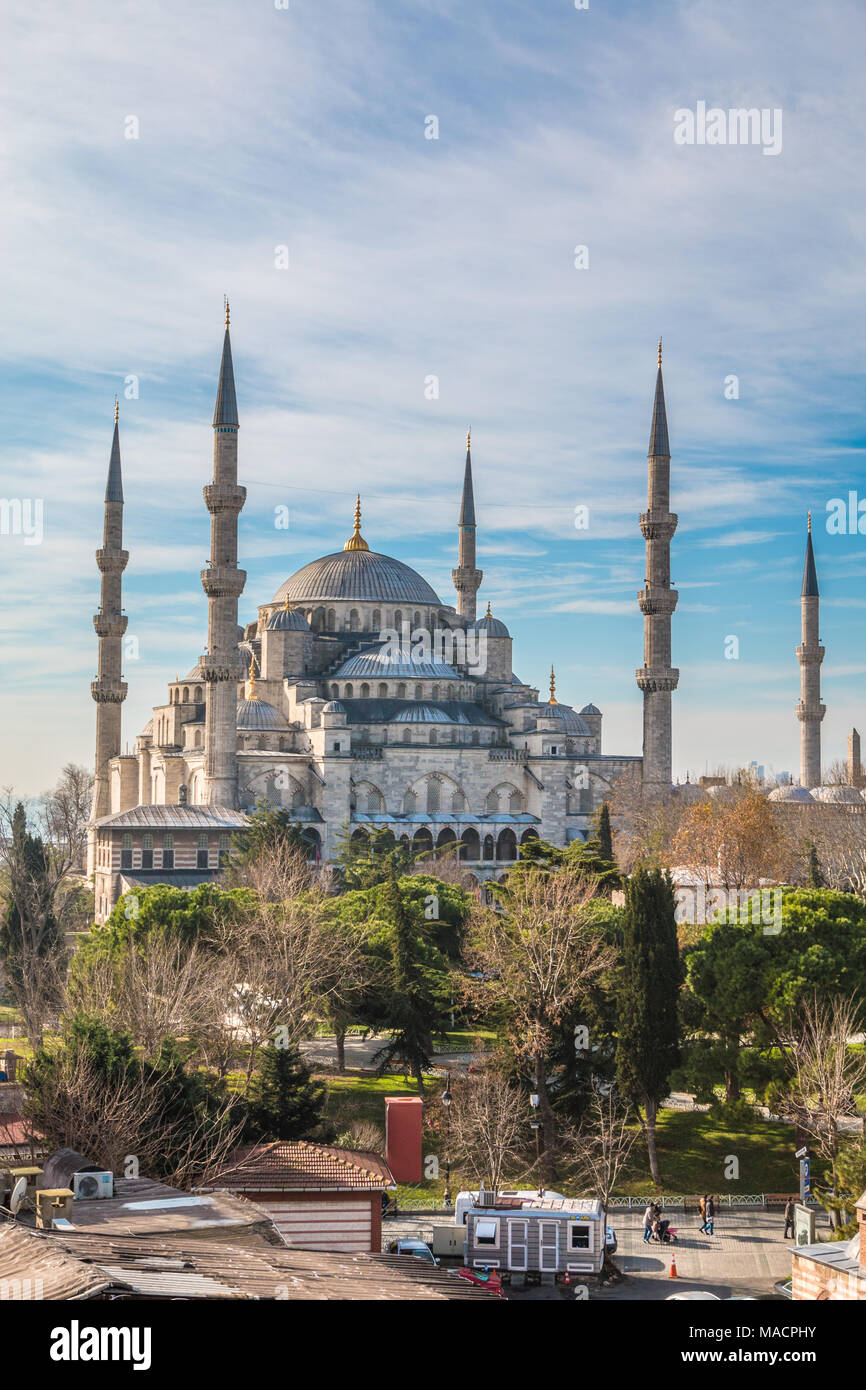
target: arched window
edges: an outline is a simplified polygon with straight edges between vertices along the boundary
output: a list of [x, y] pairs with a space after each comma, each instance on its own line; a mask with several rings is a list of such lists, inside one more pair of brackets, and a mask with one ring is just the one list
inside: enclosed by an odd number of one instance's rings
[[196, 728], [194, 738], [194, 746], [198, 748], [202, 747], [202, 731]]
[[184, 687], [183, 691], [182, 702], [185, 704], [189, 703], [189, 687]]
[[378, 691], [377, 691], [379, 699], [383, 699], [387, 697], [387, 684], [384, 682], [380, 682], [378, 686]]
[[336, 628], [336, 614], [334, 609], [328, 609], [326, 617], [326, 626], [328, 631], [333, 632]]
[[398, 609], [394, 614], [394, 627], [397, 629], [399, 637], [403, 618], [402, 611]]
[[486, 861], [492, 861], [494, 858], [494, 841], [492, 835], [489, 834], [484, 837], [483, 846], [483, 859]]
[[416, 684], [415, 689], [414, 698], [417, 700], [423, 700], [423, 688], [421, 684]]
[[297, 810], [303, 807], [306, 801], [304, 789], [298, 785], [293, 792], [291, 804], [293, 809]]
[[430, 777], [427, 783], [427, 813], [439, 813], [441, 802], [441, 785], [438, 779]]
[[523, 809], [523, 798], [519, 791], [515, 790], [511, 792], [509, 799], [509, 809], [511, 813], [521, 813]]
[[162, 863], [162, 868], [174, 868], [174, 852], [173, 835], [170, 833], [166, 833], [163, 838]]
[[381, 632], [382, 623], [381, 618], [381, 611], [374, 608], [372, 616], [372, 630], [375, 632]]
[[466, 807], [466, 799], [464, 793], [460, 788], [456, 788], [452, 795], [451, 808], [453, 813], [460, 813], [465, 811]]
[[499, 810], [499, 794], [498, 789], [493, 789], [488, 794], [486, 799], [485, 808], [487, 814], [496, 814]]
[[459, 858], [463, 861], [475, 862], [481, 858], [481, 853], [479, 835], [473, 827], [467, 827], [462, 834]]
[[415, 814], [417, 806], [417, 799], [415, 791], [409, 788], [404, 795], [403, 802], [403, 810], [405, 814]]
[[403, 744], [411, 744], [411, 731], [408, 727], [403, 730]]
[[397, 698], [404, 699], [406, 698], [406, 686], [404, 683], [400, 683], [397, 688]]
[[203, 690], [201, 686], [196, 686], [194, 693], [194, 699], [195, 703], [199, 704], [203, 702]]
[[337, 699], [339, 693], [337, 684], [332, 683], [330, 688], [330, 692], [332, 699]]
[[413, 614], [413, 627], [416, 629], [420, 627], [421, 623], [420, 613], [416, 610]]
[[353, 698], [353, 683], [348, 683], [345, 687], [345, 694], [346, 698]]
[[366, 802], [366, 809], [369, 814], [381, 814], [384, 808], [383, 798], [381, 793], [377, 788], [370, 786], [367, 791]]
[[354, 609], [350, 611], [349, 622], [349, 630], [355, 632], [360, 631], [360, 618], [358, 610]]
[[367, 699], [370, 695], [370, 687], [368, 683], [362, 683], [360, 690], [361, 698]]
[[438, 684], [433, 684], [431, 692], [431, 698], [434, 702], [439, 700], [439, 688]]
[[152, 834], [148, 833], [143, 836], [142, 843], [142, 848], [141, 869], [153, 869], [153, 838]]
[[431, 728], [429, 734], [429, 741], [430, 745], [436, 745], [438, 742], [438, 732], [436, 728]]
[[473, 729], [471, 736], [471, 743], [474, 745], [478, 745], [480, 741], [480, 735], [478, 729]]
[[516, 838], [513, 832], [509, 827], [501, 831], [497, 841], [496, 858], [500, 861], [512, 861], [516, 859], [517, 855], [517, 849]]

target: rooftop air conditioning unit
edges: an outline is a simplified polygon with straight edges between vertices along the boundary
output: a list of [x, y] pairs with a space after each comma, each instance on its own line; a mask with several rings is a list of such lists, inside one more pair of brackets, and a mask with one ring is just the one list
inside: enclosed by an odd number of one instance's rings
[[72, 1175], [72, 1188], [75, 1200], [112, 1198], [114, 1194], [113, 1175], [112, 1171], [91, 1171], [89, 1172], [77, 1172]]

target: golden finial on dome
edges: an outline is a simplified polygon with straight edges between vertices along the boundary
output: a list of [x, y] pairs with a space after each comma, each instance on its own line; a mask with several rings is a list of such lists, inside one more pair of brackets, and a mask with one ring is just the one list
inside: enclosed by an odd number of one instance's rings
[[284, 607], [284, 611], [288, 612], [291, 610], [291, 606], [288, 594], [285, 597]]
[[808, 533], [811, 534], [812, 528], [812, 514], [810, 509], [807, 515], [807, 521]]
[[119, 421], [119, 400], [117, 396], [115, 398], [114, 417], [114, 421], [117, 425]]
[[487, 608], [486, 617], [492, 617], [491, 606], [489, 599], [488, 601]]
[[469, 452], [471, 447], [471, 426], [467, 431], [467, 437], [466, 442], [467, 452]]
[[369, 546], [360, 533], [361, 517], [361, 507], [360, 494], [358, 494], [356, 499], [354, 527], [353, 534], [344, 545], [344, 551], [351, 551], [358, 550], [369, 551]]
[[250, 690], [247, 698], [251, 700], [258, 700], [255, 687], [256, 686], [255, 659], [251, 653], [250, 661], [249, 676], [248, 675]]
[[549, 684], [550, 694], [548, 703], [554, 705], [558, 704], [555, 693], [556, 688], [554, 668], [552, 664]]
[[228, 297], [224, 295], [225, 326], [228, 331], [230, 322], [230, 306]]
[[658, 367], [661, 368], [662, 364], [662, 338], [660, 337], [658, 341]]

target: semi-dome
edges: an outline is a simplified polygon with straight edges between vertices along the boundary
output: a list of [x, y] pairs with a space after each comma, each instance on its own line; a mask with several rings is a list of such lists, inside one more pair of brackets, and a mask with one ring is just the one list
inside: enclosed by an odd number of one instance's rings
[[541, 719], [556, 719], [562, 722], [564, 730], [568, 735], [592, 737], [591, 730], [577, 712], [571, 707], [554, 700], [537, 707], [537, 717]]
[[339, 700], [332, 700], [323, 705], [321, 713], [326, 714], [332, 714], [343, 715], [347, 713], [345, 707]]
[[286, 606], [271, 614], [266, 625], [266, 631], [293, 631], [310, 632], [309, 624], [302, 611]]
[[337, 601], [353, 601], [392, 603], [415, 603], [440, 606], [440, 598], [423, 577], [401, 561], [369, 550], [353, 549], [328, 555], [314, 561], [295, 572], [277, 591], [274, 602], [282, 602], [287, 598], [292, 603], [321, 603]]
[[458, 679], [457, 672], [444, 662], [415, 660], [409, 647], [394, 648], [387, 642], [380, 647], [361, 652], [349, 658], [329, 679], [368, 678]]
[[396, 713], [391, 722], [398, 723], [442, 723], [467, 722], [465, 716], [454, 718], [438, 707], [427, 703], [418, 702], [410, 705]]
[[593, 703], [589, 703], [581, 709], [580, 714], [583, 715], [592, 715], [596, 716], [601, 714], [601, 712]]
[[280, 711], [269, 703], [256, 697], [252, 699], [244, 699], [237, 702], [237, 727], [239, 731], [286, 731], [289, 727], [288, 722]]
[[814, 804], [814, 798], [808, 789], [803, 787], [783, 784], [775, 788], [768, 796], [768, 801], [807, 804]]
[[863, 804], [863, 798], [859, 790], [853, 786], [843, 785], [828, 785], [810, 789], [813, 799], [824, 803]]

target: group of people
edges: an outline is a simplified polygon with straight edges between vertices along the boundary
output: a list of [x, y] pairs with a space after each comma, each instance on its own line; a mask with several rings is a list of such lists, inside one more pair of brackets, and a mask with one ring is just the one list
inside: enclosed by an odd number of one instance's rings
[[701, 1196], [699, 1204], [700, 1213], [702, 1219], [700, 1228], [700, 1232], [713, 1236], [714, 1234], [715, 1202], [713, 1195], [707, 1194]]
[[649, 1202], [645, 1211], [643, 1220], [644, 1232], [644, 1243], [648, 1243], [652, 1238], [663, 1243], [669, 1226], [669, 1220], [662, 1218], [660, 1204]]

